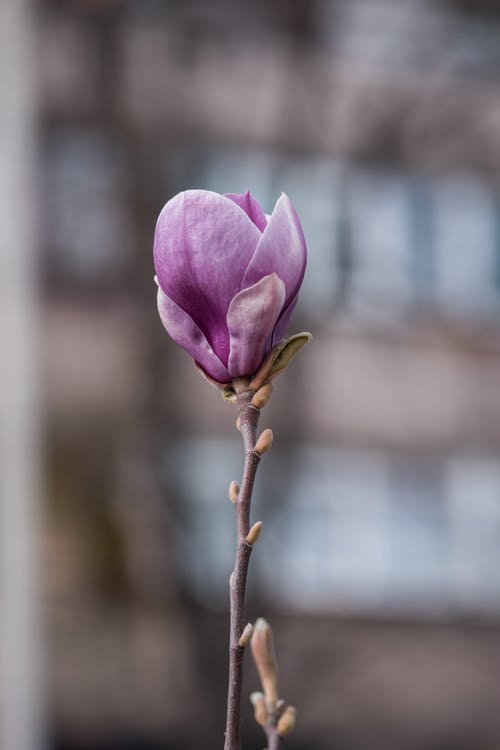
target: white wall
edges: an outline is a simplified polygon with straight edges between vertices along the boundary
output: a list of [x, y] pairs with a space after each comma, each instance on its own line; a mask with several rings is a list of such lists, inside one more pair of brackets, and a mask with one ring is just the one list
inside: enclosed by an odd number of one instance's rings
[[37, 411], [35, 337], [36, 303], [35, 295], [34, 168], [34, 146], [35, 124], [34, 104], [32, 12], [27, 0], [3, 0], [0, 4], [0, 688], [0, 748], [7, 750], [37, 750], [43, 745], [40, 727], [38, 621], [36, 586], [34, 572], [36, 568], [37, 442]]

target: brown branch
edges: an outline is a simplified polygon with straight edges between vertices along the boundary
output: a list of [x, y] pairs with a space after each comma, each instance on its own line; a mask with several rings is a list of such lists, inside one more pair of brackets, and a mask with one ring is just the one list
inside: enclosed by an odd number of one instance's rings
[[230, 578], [230, 622], [229, 669], [227, 715], [224, 750], [240, 750], [242, 671], [245, 646], [239, 643], [245, 627], [245, 596], [247, 575], [252, 546], [246, 539], [250, 530], [250, 513], [251, 497], [257, 468], [260, 461], [260, 455], [255, 449], [257, 434], [257, 427], [260, 411], [250, 403], [255, 392], [243, 389], [236, 392], [239, 415], [239, 428], [243, 438], [245, 453], [245, 459], [242, 482], [235, 503], [237, 530], [237, 544], [235, 566]]
[[283, 739], [278, 733], [274, 724], [267, 728], [266, 729], [266, 733], [268, 740], [268, 750], [280, 750], [283, 746]]

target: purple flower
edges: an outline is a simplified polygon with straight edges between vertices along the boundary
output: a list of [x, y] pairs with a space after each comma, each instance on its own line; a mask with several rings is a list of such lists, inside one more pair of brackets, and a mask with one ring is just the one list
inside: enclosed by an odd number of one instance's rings
[[165, 205], [158, 218], [154, 241], [154, 260], [158, 284], [158, 307], [162, 322], [171, 337], [190, 354], [209, 377], [221, 384], [230, 383], [235, 377], [253, 374], [276, 343], [282, 339], [296, 303], [306, 264], [306, 246], [300, 222], [288, 197], [282, 194], [269, 218], [250, 193], [221, 195], [205, 190], [188, 190], [177, 195]]

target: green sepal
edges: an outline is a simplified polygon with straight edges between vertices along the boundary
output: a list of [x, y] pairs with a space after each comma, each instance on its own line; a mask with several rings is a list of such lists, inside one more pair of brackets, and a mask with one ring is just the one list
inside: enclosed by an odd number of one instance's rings
[[301, 348], [312, 339], [312, 335], [307, 332], [303, 332], [294, 335], [277, 345], [274, 350], [275, 354], [266, 378], [266, 382], [273, 378], [286, 368]]
[[273, 379], [287, 367], [300, 349], [313, 338], [309, 332], [301, 332], [290, 337], [284, 340], [275, 346], [251, 381], [250, 385], [250, 389], [256, 391], [263, 385]]

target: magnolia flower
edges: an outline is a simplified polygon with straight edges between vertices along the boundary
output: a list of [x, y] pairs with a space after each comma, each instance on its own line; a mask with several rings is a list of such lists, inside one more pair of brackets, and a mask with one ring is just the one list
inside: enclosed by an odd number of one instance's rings
[[158, 308], [162, 323], [174, 341], [187, 351], [210, 379], [221, 385], [228, 384], [236, 377], [254, 374], [273, 347], [282, 339], [296, 303], [306, 264], [306, 245], [300, 222], [288, 197], [282, 193], [270, 217], [266, 216], [258, 202], [248, 192], [242, 195], [230, 194], [224, 195], [202, 190], [188, 190], [177, 195], [165, 205], [158, 218], [154, 241], [154, 258], [158, 287]]

